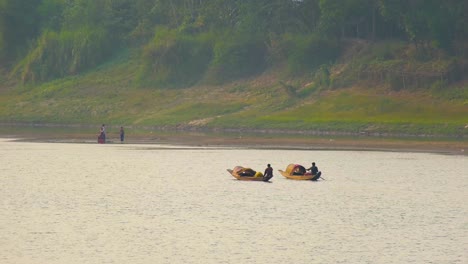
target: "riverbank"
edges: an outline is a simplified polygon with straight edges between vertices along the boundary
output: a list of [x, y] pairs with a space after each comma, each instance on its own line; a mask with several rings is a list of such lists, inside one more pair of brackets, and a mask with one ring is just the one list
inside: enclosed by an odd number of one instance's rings
[[[200, 147], [222, 147], [264, 149], [290, 149], [313, 150], [345, 150], [412, 152], [419, 152], [458, 155], [468, 155], [468, 140], [448, 140], [425, 138], [391, 138], [367, 136], [352, 137], [344, 136], [320, 136], [261, 134], [219, 133], [185, 132], [164, 131], [156, 132], [147, 132], [135, 131], [135, 133], [127, 133], [124, 144], [159, 144]], [[97, 134], [82, 131], [53, 133], [49, 130], [32, 132], [28, 131], [0, 131], [0, 137], [9, 138], [16, 141], [33, 142], [78, 143], [97, 144]], [[108, 144], [121, 144], [118, 133], [108, 133]]]

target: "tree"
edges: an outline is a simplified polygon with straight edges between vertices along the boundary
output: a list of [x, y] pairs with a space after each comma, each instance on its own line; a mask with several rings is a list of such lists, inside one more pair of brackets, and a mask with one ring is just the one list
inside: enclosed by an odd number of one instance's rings
[[319, 0], [320, 13], [320, 17], [319, 30], [325, 33], [343, 38], [347, 37], [362, 38], [375, 38], [375, 30], [377, 18], [376, 16], [377, 4], [376, 0]]
[[37, 9], [38, 14], [40, 18], [40, 25], [41, 31], [48, 30], [53, 30], [57, 31], [60, 30], [63, 20], [63, 10], [65, 9], [67, 2], [66, 0], [42, 0], [39, 5]]
[[459, 31], [464, 29], [459, 23], [464, 20], [468, 5], [464, 0], [449, 0], [445, 1], [431, 0], [380, 0], [380, 5], [381, 11], [384, 16], [398, 25], [405, 33], [409, 40], [413, 41], [416, 45], [425, 44], [429, 44], [449, 50], [453, 41]]
[[35, 0], [0, 0], [0, 58], [14, 58], [19, 53], [23, 53], [29, 40], [37, 36], [39, 32], [39, 24], [37, 23], [39, 16], [37, 12], [37, 8], [40, 2]]

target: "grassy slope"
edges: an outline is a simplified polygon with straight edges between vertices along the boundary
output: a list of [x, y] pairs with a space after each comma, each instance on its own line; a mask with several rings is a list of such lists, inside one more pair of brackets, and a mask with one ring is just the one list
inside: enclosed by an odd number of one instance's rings
[[[11, 84], [0, 87], [0, 122], [16, 123], [21, 122], [31, 122], [65, 124], [97, 124], [104, 123], [113, 125], [154, 126], [218, 127], [268, 129], [307, 130], [327, 130], [357, 133], [368, 132], [379, 132], [395, 134], [430, 134], [468, 136], [468, 97], [465, 84], [451, 89], [457, 91], [455, 98], [446, 95], [452, 91], [445, 91], [438, 94], [420, 91], [406, 91], [396, 92], [384, 88], [366, 87], [355, 85], [351, 88], [335, 89], [310, 89], [312, 78], [303, 77], [293, 80], [284, 80], [273, 69], [256, 78], [238, 81], [221, 86], [199, 86], [186, 89], [173, 90], [138, 88], [134, 81], [138, 66], [135, 56], [127, 53], [97, 69], [81, 75], [63, 79], [33, 87], [11, 88]], [[280, 82], [285, 82], [295, 87], [297, 93], [291, 94]]]

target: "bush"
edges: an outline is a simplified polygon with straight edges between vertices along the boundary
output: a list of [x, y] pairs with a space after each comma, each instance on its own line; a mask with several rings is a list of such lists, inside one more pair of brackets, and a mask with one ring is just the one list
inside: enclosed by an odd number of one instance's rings
[[263, 71], [266, 67], [266, 58], [267, 50], [266, 46], [262, 40], [254, 37], [239, 36], [237, 37], [230, 37], [219, 39], [216, 43], [214, 49], [214, 57], [210, 67], [210, 69], [206, 79], [207, 82], [217, 84], [233, 80], [239, 78], [249, 77], [257, 74]]
[[91, 67], [93, 67], [104, 61], [112, 52], [112, 44], [105, 30], [98, 28], [86, 28], [75, 31], [62, 31], [58, 33], [52, 31], [44, 32], [39, 39], [36, 48], [32, 49], [23, 61], [18, 64], [12, 73], [21, 75], [22, 83], [47, 81], [52, 79], [80, 73]]
[[210, 35], [205, 34], [197, 35], [192, 35], [165, 28], [158, 28], [157, 33], [151, 42], [144, 47], [142, 59], [143, 65], [140, 71], [139, 76], [140, 84], [144, 84], [149, 86], [153, 86], [173, 88], [190, 86], [194, 84], [202, 78], [212, 58], [212, 43]]
[[292, 48], [287, 52], [287, 65], [289, 74], [294, 75], [316, 70], [319, 67], [324, 64], [328, 64], [334, 61], [340, 54], [340, 49], [338, 41], [321, 37], [317, 35], [290, 35], [285, 37], [285, 46], [288, 46]]

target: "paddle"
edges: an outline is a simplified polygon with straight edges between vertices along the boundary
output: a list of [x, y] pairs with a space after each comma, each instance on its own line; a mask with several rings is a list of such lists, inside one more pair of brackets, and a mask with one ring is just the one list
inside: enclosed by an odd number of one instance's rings
[[323, 174], [319, 171], [312, 179], [313, 181], [317, 181], [320, 179], [326, 180], [321, 176]]
[[322, 174], [320, 170], [318, 173], [320, 175], [319, 178], [320, 180], [320, 178], [324, 180], [325, 180], [322, 176]]

